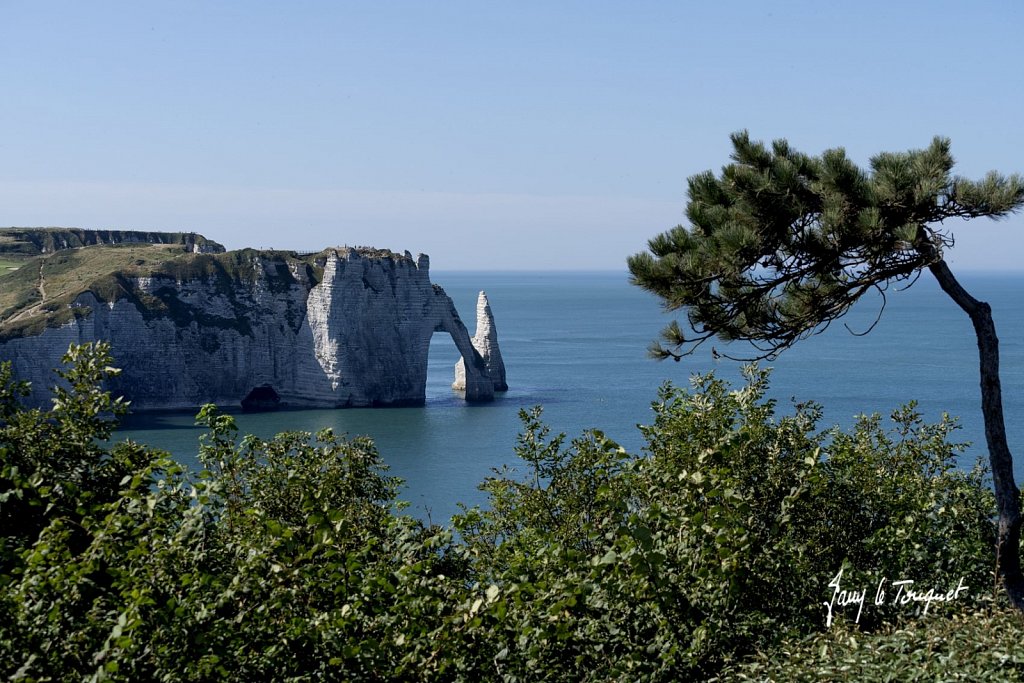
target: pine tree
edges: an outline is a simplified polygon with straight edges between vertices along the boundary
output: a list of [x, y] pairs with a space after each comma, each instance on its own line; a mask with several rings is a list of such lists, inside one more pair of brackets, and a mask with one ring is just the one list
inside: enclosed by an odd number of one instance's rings
[[678, 226], [649, 240], [649, 251], [628, 258], [633, 283], [658, 295], [668, 310], [685, 309], [689, 331], [674, 322], [662, 333], [665, 344], [652, 345], [653, 356], [678, 360], [711, 339], [748, 341], [754, 350], [748, 357], [771, 359], [800, 340], [823, 331], [866, 293], [879, 292], [884, 305], [886, 289], [894, 283], [912, 283], [926, 269], [973, 322], [979, 349], [982, 404], [986, 436], [999, 515], [997, 566], [1013, 604], [1024, 611], [1024, 578], [1020, 563], [1021, 512], [1010, 450], [1006, 441], [999, 374], [998, 340], [989, 304], [975, 299], [961, 286], [944, 260], [944, 251], [954, 244], [943, 223], [955, 218], [1002, 218], [1024, 207], [1024, 178], [991, 172], [978, 182], [954, 176], [949, 139], [936, 137], [927, 149], [876, 155], [867, 171], [854, 164], [840, 147], [812, 157], [792, 149], [785, 140], [775, 140], [770, 148], [743, 132], [732, 135], [733, 159], [717, 176], [710, 171], [689, 178], [688, 227]]

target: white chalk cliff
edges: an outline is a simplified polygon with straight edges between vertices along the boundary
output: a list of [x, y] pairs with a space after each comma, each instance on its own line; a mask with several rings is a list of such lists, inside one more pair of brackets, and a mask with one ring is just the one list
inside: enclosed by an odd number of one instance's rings
[[460, 386], [468, 402], [492, 401], [495, 391], [507, 388], [490, 310], [483, 298], [486, 321], [478, 320], [478, 338], [484, 330], [486, 345], [471, 339], [452, 302], [442, 288], [430, 282], [428, 257], [339, 247], [303, 259], [291, 253], [253, 251], [190, 255], [189, 268], [170, 269], [147, 277], [121, 277], [117, 296], [86, 290], [71, 303], [77, 312], [68, 323], [0, 340], [0, 360], [11, 360], [17, 377], [32, 381], [34, 403], [45, 403], [62, 355], [70, 344], [106, 339], [122, 372], [109, 387], [131, 401], [135, 410], [191, 408], [204, 403], [237, 405], [252, 389], [269, 385], [286, 407], [325, 407], [415, 405], [425, 402], [428, 350], [434, 332], [450, 333], [462, 356], [463, 376]]
[[[505, 368], [498, 343], [498, 338], [493, 316], [486, 293], [481, 291], [478, 296], [476, 316], [477, 316], [477, 326], [475, 334], [472, 340], [472, 344], [484, 362], [484, 374], [490, 379], [495, 391], [506, 391], [508, 388], [506, 380]], [[451, 388], [461, 391], [466, 391], [467, 383], [466, 365], [464, 359], [460, 357], [455, 367], [455, 380]]]

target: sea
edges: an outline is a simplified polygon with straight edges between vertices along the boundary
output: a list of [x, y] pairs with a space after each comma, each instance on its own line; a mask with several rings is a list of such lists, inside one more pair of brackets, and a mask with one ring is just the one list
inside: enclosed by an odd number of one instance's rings
[[[449, 335], [436, 332], [430, 347], [426, 404], [422, 407], [321, 410], [297, 410], [235, 415], [240, 431], [266, 437], [285, 431], [316, 431], [328, 427], [343, 435], [372, 437], [392, 475], [403, 479], [400, 498], [409, 503], [407, 512], [435, 523], [446, 523], [461, 507], [487, 504], [478, 485], [504, 465], [523, 470], [514, 453], [522, 409], [540, 406], [552, 433], [565, 433], [569, 439], [596, 428], [633, 453], [642, 453], [643, 439], [636, 426], [653, 422], [652, 404], [665, 381], [687, 387], [693, 374], [711, 372], [739, 384], [741, 363], [713, 356], [711, 346], [723, 353], [742, 353], [740, 348], [715, 342], [679, 362], [651, 360], [647, 347], [677, 314], [666, 312], [654, 296], [629, 283], [626, 272], [435, 272], [431, 276], [453, 299], [472, 335], [477, 294], [485, 290], [490, 300], [510, 388], [492, 403], [469, 406], [450, 387], [458, 353]], [[936, 421], [945, 412], [958, 417], [962, 426], [953, 439], [972, 443], [958, 461], [966, 469], [987, 455], [980, 404], [977, 345], [969, 319], [926, 273], [905, 290], [892, 286], [884, 298], [866, 295], [846, 316], [820, 335], [806, 339], [762, 367], [772, 367], [770, 396], [778, 401], [777, 414], [793, 413], [793, 403], [812, 400], [823, 406], [822, 428], [835, 424], [848, 429], [860, 414], [880, 413], [883, 417], [912, 399], [927, 420]], [[1024, 273], [964, 273], [957, 276], [975, 297], [991, 304], [1000, 340], [1002, 387], [1007, 428], [1018, 484], [1024, 469]], [[198, 438], [203, 432], [190, 412], [129, 415], [117, 435], [166, 450], [186, 466], [198, 469]]]

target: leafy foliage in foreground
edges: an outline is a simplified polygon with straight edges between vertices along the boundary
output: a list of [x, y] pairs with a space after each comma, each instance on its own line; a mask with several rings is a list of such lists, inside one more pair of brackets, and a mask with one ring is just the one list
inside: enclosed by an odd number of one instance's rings
[[920, 682], [951, 681], [1005, 683], [1024, 680], [1024, 645], [1020, 637], [1024, 621], [1019, 611], [1009, 608], [983, 608], [952, 613], [948, 617], [924, 619], [886, 628], [881, 632], [867, 636], [845, 629], [815, 634], [762, 653], [723, 673], [720, 681], [769, 681], [781, 683], [813, 683], [825, 681], [858, 683], [876, 681]]
[[[472, 511], [457, 524], [472, 556], [484, 558], [482, 581], [513, 587], [514, 600], [500, 600], [488, 636], [517, 678], [556, 674], [555, 679], [679, 680], [707, 678], [744, 653], [774, 647], [782, 635], [795, 636], [822, 630], [830, 580], [844, 566], [846, 587], [876, 586], [882, 578], [918, 580], [946, 591], [963, 579], [977, 598], [992, 585], [993, 503], [979, 468], [967, 474], [954, 469], [949, 420], [926, 426], [910, 407], [894, 413], [895, 431], [883, 432], [878, 416], [862, 418], [852, 433], [814, 431], [820, 412], [815, 406], [799, 407], [795, 415], [775, 419], [773, 402], [763, 399], [768, 374], [750, 369], [746, 386], [735, 392], [711, 376], [696, 377], [692, 394], [666, 386], [654, 407], [655, 423], [643, 429], [648, 442], [646, 458], [630, 458], [596, 433], [561, 451], [559, 438], [544, 441], [544, 428], [529, 415], [519, 451], [547, 486], [529, 485], [503, 475], [484, 484], [493, 500], [490, 512]], [[913, 615], [914, 609], [891, 603], [867, 607], [859, 622], [865, 628]], [[836, 616], [855, 620], [855, 610], [836, 608]]]
[[633, 282], [659, 296], [668, 310], [686, 309], [690, 332], [674, 322], [661, 334], [669, 348], [654, 343], [652, 356], [680, 360], [711, 339], [749, 342], [754, 358], [773, 358], [802, 339], [824, 331], [867, 292], [878, 292], [884, 310], [887, 287], [905, 281], [911, 286], [926, 268], [972, 322], [978, 346], [982, 414], [999, 519], [994, 556], [1010, 601], [1024, 613], [1024, 573], [1020, 560], [1023, 515], [1003, 415], [997, 334], [990, 305], [973, 297], [956, 278], [944, 259], [944, 250], [954, 243], [942, 223], [954, 218], [1004, 218], [1024, 208], [1024, 177], [991, 172], [977, 182], [954, 176], [950, 140], [936, 137], [927, 149], [875, 155], [868, 171], [853, 164], [840, 147], [812, 157], [794, 150], [785, 140], [776, 140], [769, 148], [743, 132], [732, 135], [733, 159], [717, 177], [710, 171], [689, 178], [688, 227], [679, 226], [648, 241], [650, 250], [628, 259]]
[[[567, 443], [541, 422], [539, 409], [526, 413], [516, 452], [527, 467], [525, 477], [505, 469], [481, 484], [491, 497], [487, 509], [465, 509], [450, 529], [426, 526], [396, 511], [397, 481], [387, 476], [371, 441], [296, 433], [265, 440], [238, 436], [232, 418], [207, 406], [198, 417], [209, 430], [199, 449], [204, 471], [188, 474], [163, 454], [129, 443], [105, 447], [119, 405], [98, 387], [111, 370], [105, 347], [72, 348], [66, 386], [51, 412], [23, 410], [8, 369], [0, 379], [0, 589], [0, 675], [20, 680], [663, 680], [695, 680], [721, 675], [787, 680], [824, 666], [826, 655], [850, 658], [846, 642], [862, 643], [864, 681], [891, 658], [916, 657], [920, 639], [964, 623], [963, 636], [932, 645], [961, 652], [934, 659], [978, 669], [1019, 661], [1001, 644], [1015, 629], [1004, 613], [980, 613], [992, 584], [993, 502], [982, 472], [955, 469], [950, 420], [926, 426], [910, 407], [894, 413], [894, 428], [886, 432], [877, 416], [863, 418], [851, 432], [816, 430], [820, 411], [808, 404], [781, 418], [765, 395], [768, 374], [752, 368], [737, 391], [711, 376], [696, 377], [691, 391], [662, 388], [643, 455], [631, 455], [596, 430]], [[962, 581], [969, 589], [952, 604], [867, 603], [858, 619], [854, 606], [833, 605], [835, 625], [825, 628], [831, 582], [842, 567], [844, 589], [903, 579], [944, 592]], [[921, 661], [921, 671], [941, 672], [937, 664]]]

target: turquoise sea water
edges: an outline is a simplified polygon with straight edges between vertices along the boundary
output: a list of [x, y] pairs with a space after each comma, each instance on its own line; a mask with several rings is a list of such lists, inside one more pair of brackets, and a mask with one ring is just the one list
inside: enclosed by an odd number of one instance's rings
[[[624, 273], [434, 273], [431, 278], [451, 295], [472, 333], [477, 292], [488, 291], [511, 389], [490, 405], [468, 406], [449, 389], [458, 354], [449, 336], [436, 334], [431, 346], [426, 407], [416, 408], [289, 411], [237, 416], [241, 431], [267, 436], [286, 430], [315, 431], [328, 426], [340, 433], [373, 436], [392, 473], [407, 482], [402, 494], [414, 513], [441, 523], [458, 510], [457, 503], [483, 503], [477, 484], [502, 464], [516, 465], [513, 448], [519, 428], [518, 409], [540, 404], [553, 431], [573, 435], [597, 427], [635, 453], [643, 446], [636, 425], [651, 422], [650, 404], [664, 380], [686, 385], [691, 373], [714, 370], [729, 379], [739, 380], [738, 362], [711, 359], [710, 347], [679, 363], [650, 361], [645, 349], [671, 317], [663, 313], [656, 298], [628, 284]], [[884, 317], [868, 336], [854, 336], [839, 323], [822, 335], [804, 341], [773, 362], [772, 394], [788, 412], [790, 399], [816, 401], [824, 405], [824, 426], [835, 423], [849, 425], [857, 413], [888, 412], [913, 398], [927, 418], [936, 420], [944, 410], [962, 419], [961, 439], [975, 443], [962, 460], [968, 465], [985, 452], [978, 383], [977, 349], [969, 320], [927, 275], [905, 292], [890, 291]], [[1017, 481], [1021, 483], [1024, 466], [1024, 274], [962, 274], [960, 279], [973, 295], [992, 304], [1000, 340], [1005, 414], [1011, 450], [1017, 454]], [[120, 434], [168, 450], [185, 463], [195, 467], [199, 431], [188, 414], [150, 414], [130, 417]], [[877, 315], [879, 300], [863, 299], [845, 320], [854, 331], [866, 330]]]

